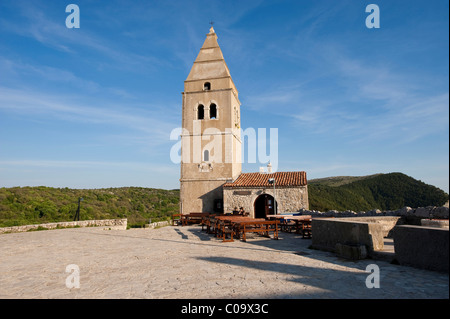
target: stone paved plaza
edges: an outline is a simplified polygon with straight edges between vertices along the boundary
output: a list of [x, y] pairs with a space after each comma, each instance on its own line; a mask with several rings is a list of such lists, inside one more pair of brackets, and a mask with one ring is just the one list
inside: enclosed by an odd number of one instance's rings
[[[99, 227], [64, 229], [6, 234], [0, 235], [0, 298], [153, 298], [205, 298], [268, 298], [275, 299], [282, 298], [309, 299], [313, 298], [376, 299], [449, 298], [449, 278], [446, 274], [397, 265], [382, 261], [368, 259], [355, 262], [341, 259], [331, 253], [309, 249], [311, 241], [294, 234], [280, 233], [280, 241], [254, 235], [246, 241], [224, 242], [202, 231], [200, 226], [170, 226], [156, 229], [107, 230]], [[365, 271], [369, 264], [376, 264], [380, 271], [380, 288], [366, 288], [366, 278], [371, 274]], [[78, 265], [80, 288], [67, 288], [66, 279], [74, 273], [66, 272], [66, 267], [71, 264]]]

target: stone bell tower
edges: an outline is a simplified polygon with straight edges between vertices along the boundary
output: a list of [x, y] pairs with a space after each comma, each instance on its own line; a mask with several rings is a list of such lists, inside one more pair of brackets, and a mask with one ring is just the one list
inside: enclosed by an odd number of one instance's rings
[[237, 91], [217, 41], [217, 36], [212, 26], [184, 83], [184, 91], [182, 95], [182, 123], [181, 146], [181, 169], [180, 188], [181, 212], [184, 214], [192, 212], [220, 212], [223, 208], [223, 184], [235, 180], [241, 172], [240, 104]]

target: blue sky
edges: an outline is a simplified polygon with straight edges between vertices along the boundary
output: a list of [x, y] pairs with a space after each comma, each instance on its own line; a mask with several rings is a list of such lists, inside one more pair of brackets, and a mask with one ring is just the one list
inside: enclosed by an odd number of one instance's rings
[[[45, 185], [54, 187], [95, 188], [130, 186], [179, 188], [179, 165], [170, 161], [170, 150], [177, 141], [170, 140], [170, 132], [181, 125], [181, 94], [185, 80], [213, 21], [219, 44], [238, 90], [241, 103], [241, 128], [278, 128], [278, 171], [306, 171], [309, 179], [332, 176], [401, 172], [449, 192], [449, 1], [379, 1], [337, 1], [331, 0], [301, 1], [112, 1], [0, 0], [0, 187]], [[380, 29], [367, 29], [365, 8], [372, 2], [380, 7]], [[67, 29], [65, 8], [72, 2], [80, 7], [80, 28]], [[257, 171], [264, 163], [243, 163], [243, 172]]]

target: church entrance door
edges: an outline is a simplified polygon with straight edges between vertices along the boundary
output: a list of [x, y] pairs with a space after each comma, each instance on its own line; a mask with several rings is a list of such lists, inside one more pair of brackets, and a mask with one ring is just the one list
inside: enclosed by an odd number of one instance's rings
[[254, 206], [255, 218], [264, 218], [268, 215], [274, 214], [274, 197], [268, 194], [263, 194], [259, 196], [258, 196], [254, 203]]

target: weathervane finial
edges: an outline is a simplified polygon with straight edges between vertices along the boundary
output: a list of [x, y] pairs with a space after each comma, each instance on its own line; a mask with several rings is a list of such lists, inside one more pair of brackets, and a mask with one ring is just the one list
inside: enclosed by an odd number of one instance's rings
[[213, 26], [214, 22], [212, 21], [209, 22], [209, 23], [211, 26], [210, 30], [210, 34], [216, 33], [215, 32]]

